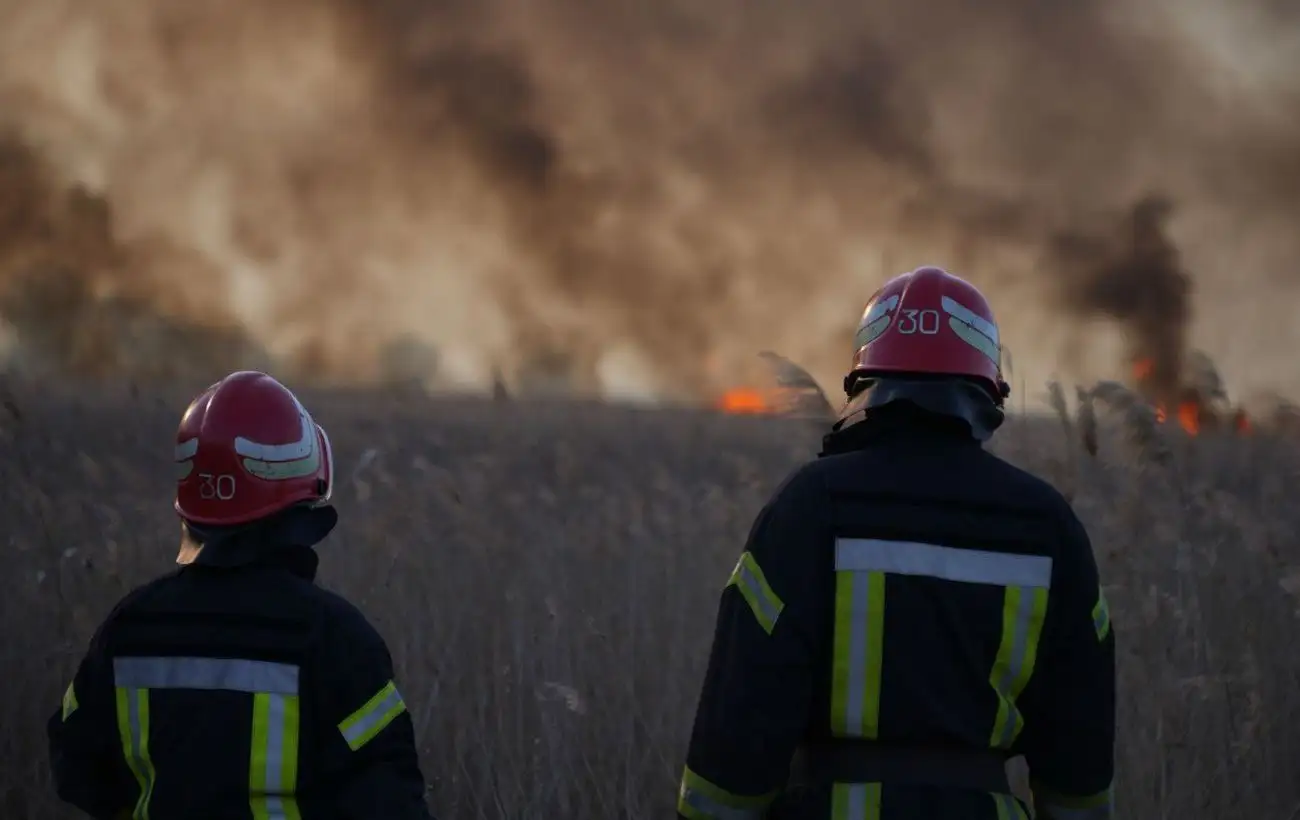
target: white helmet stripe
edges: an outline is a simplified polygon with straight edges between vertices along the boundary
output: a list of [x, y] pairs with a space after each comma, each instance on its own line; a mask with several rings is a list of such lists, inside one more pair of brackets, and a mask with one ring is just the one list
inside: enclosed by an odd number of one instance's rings
[[954, 300], [944, 296], [941, 301], [942, 306], [949, 315], [949, 326], [958, 337], [1000, 366], [1001, 357], [996, 326]]
[[284, 462], [301, 460], [311, 457], [316, 447], [315, 424], [306, 410], [295, 397], [294, 402], [299, 414], [301, 434], [300, 439], [292, 443], [277, 445], [263, 444], [244, 437], [237, 437], [234, 444], [236, 452], [241, 456], [267, 462]]
[[879, 301], [868, 310], [863, 317], [860, 326], [865, 326], [870, 324], [893, 309], [898, 305], [900, 298], [898, 294], [893, 294], [887, 298]]
[[994, 345], [999, 345], [999, 332], [995, 325], [949, 297], [944, 296], [941, 301], [943, 309], [951, 316], [971, 326], [990, 339]]
[[178, 443], [175, 447], [174, 458], [175, 462], [181, 462], [193, 458], [197, 453], [199, 445], [198, 437]]

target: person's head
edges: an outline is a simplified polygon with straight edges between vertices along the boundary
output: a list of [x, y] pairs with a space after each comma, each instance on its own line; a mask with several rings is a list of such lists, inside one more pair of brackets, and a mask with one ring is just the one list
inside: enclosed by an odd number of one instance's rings
[[987, 300], [972, 284], [939, 268], [925, 266], [894, 278], [878, 290], [867, 303], [855, 336], [852, 368], [843, 382], [852, 410], [871, 409], [903, 402], [934, 415], [952, 417], [967, 423], [976, 439], [987, 439], [1002, 421], [1004, 403], [1011, 390], [1002, 377], [1000, 340], [997, 325]]
[[[289, 389], [265, 373], [239, 370], [209, 387], [193, 400], [181, 418], [174, 449], [177, 486], [174, 507], [186, 528], [200, 544], [211, 534], [244, 531], [280, 517], [297, 508], [315, 508], [327, 505], [333, 490], [333, 460], [328, 436]], [[190, 563], [198, 551], [184, 548], [177, 562]]]

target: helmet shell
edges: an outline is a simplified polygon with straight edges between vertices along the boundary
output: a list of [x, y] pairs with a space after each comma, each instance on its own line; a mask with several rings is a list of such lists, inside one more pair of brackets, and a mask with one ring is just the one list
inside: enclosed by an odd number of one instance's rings
[[999, 331], [988, 301], [972, 284], [940, 268], [926, 266], [891, 279], [873, 295], [865, 307], [855, 337], [852, 368], [845, 381], [846, 392], [853, 394], [853, 387], [862, 377], [909, 374], [954, 376], [969, 379], [983, 386], [1000, 406], [1011, 391], [1002, 376]]
[[209, 387], [192, 401], [182, 417], [177, 434], [174, 457], [178, 482], [174, 508], [180, 517], [191, 524], [220, 527], [248, 524], [297, 505], [320, 505], [327, 502], [332, 494], [333, 462], [328, 436], [289, 389], [266, 373], [239, 370]]

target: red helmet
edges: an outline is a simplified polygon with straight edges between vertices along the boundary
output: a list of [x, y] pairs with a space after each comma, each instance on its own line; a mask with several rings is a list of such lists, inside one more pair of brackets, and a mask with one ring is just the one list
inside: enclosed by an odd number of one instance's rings
[[991, 308], [983, 295], [972, 284], [937, 267], [922, 267], [888, 281], [867, 303], [855, 337], [855, 352], [852, 369], [845, 381], [846, 392], [853, 393], [853, 386], [861, 377], [894, 373], [948, 375], [968, 378], [982, 385], [1000, 406], [1009, 394], [1009, 387], [1002, 378], [999, 333]]
[[197, 525], [228, 526], [250, 523], [296, 505], [322, 505], [331, 498], [333, 465], [329, 438], [291, 391], [266, 373], [240, 370], [209, 387], [190, 403], [180, 422], [175, 450], [178, 485], [174, 508], [184, 521]]

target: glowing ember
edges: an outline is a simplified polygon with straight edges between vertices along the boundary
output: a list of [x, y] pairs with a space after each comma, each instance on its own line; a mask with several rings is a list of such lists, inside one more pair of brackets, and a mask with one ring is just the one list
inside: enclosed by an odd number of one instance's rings
[[1184, 402], [1179, 405], [1178, 412], [1179, 423], [1188, 434], [1194, 436], [1199, 434], [1200, 430], [1200, 408], [1198, 404], [1194, 402]]
[[763, 414], [776, 413], [777, 409], [763, 391], [751, 388], [732, 388], [724, 393], [715, 403], [715, 408], [728, 413], [737, 414]]

